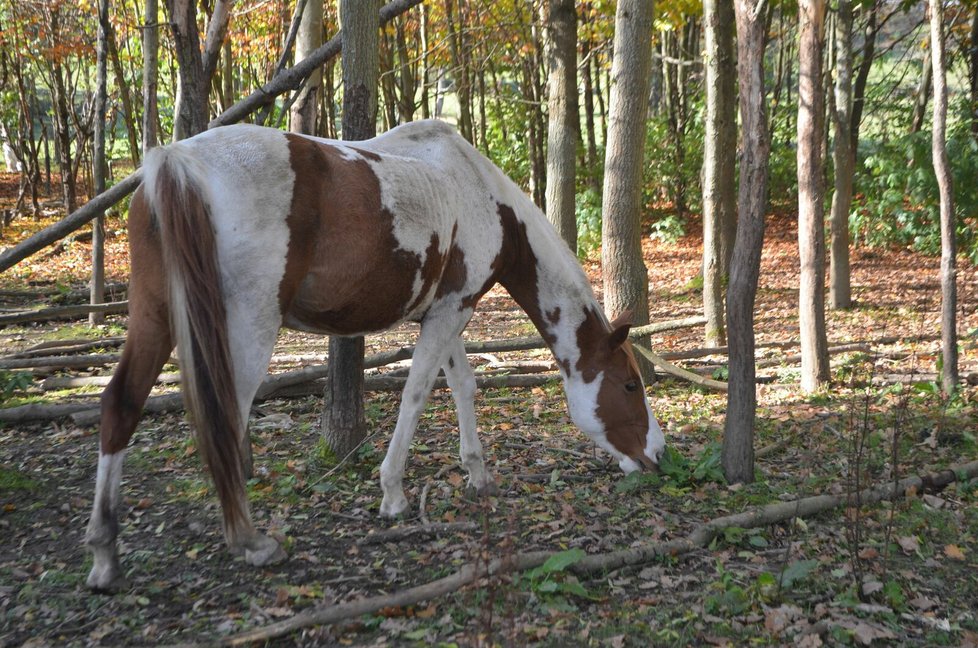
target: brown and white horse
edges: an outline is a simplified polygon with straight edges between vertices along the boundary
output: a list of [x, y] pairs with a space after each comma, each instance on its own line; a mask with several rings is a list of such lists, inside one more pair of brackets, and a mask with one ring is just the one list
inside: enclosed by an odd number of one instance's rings
[[410, 319], [422, 325], [390, 447], [381, 467], [382, 516], [397, 516], [408, 507], [401, 483], [411, 439], [439, 369], [443, 369], [457, 405], [462, 459], [471, 486], [482, 491], [494, 483], [484, 464], [474, 409], [475, 380], [460, 336], [481, 296], [498, 281], [530, 316], [558, 361], [573, 421], [628, 472], [656, 464], [666, 442], [647, 401], [627, 335], [629, 323], [607, 321], [578, 262], [539, 210], [499, 169], [442, 122], [410, 122], [372, 140], [354, 143], [325, 140], [247, 125], [219, 128], [153, 151], [146, 157], [144, 182], [132, 200], [129, 222], [132, 267], [128, 337], [119, 367], [102, 397], [100, 449], [94, 504], [86, 538], [95, 555], [87, 585], [98, 590], [116, 590], [124, 584], [116, 544], [123, 456], [152, 385], [175, 345], [179, 346], [184, 392], [194, 419], [199, 447], [210, 469], [223, 510], [223, 524], [230, 549], [252, 565], [263, 565], [285, 557], [276, 541], [254, 530], [248, 508], [241, 460], [251, 402], [266, 372], [280, 326], [342, 336], [380, 331]]

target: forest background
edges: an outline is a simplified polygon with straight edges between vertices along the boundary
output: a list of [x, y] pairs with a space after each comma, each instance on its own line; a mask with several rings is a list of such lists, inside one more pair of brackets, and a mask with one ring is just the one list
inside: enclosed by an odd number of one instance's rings
[[[853, 202], [844, 215], [854, 262], [855, 303], [835, 303], [854, 315], [823, 318], [818, 336], [863, 347], [833, 351], [833, 371], [805, 390], [805, 360], [749, 355], [752, 369], [770, 360], [788, 365], [773, 379], [797, 399], [784, 412], [818, 409], [847, 482], [840, 488], [850, 495], [875, 480], [961, 463], [975, 451], [973, 392], [973, 267], [978, 255], [978, 112], [978, 13], [970, 2], [946, 3], [939, 33], [948, 53], [937, 68], [948, 76], [946, 148], [954, 200], [952, 212], [962, 301], [951, 308], [960, 316], [962, 386], [942, 381], [947, 347], [934, 344], [939, 312], [936, 267], [925, 285], [907, 279], [942, 251], [941, 188], [932, 161], [935, 73], [928, 9], [923, 2], [757, 2], [767, 149], [761, 219], [770, 221], [765, 255], [798, 255], [799, 187], [807, 182], [799, 158], [805, 106], [801, 79], [810, 73], [804, 11], [813, 7], [819, 19], [814, 144], [818, 213], [832, 213], [841, 159], [833, 156], [841, 139], [849, 140]], [[388, 21], [378, 33], [377, 132], [417, 118], [445, 118], [547, 209], [549, 176], [566, 172], [547, 158], [557, 136], [572, 142], [573, 164], [573, 246], [594, 277], [600, 277], [599, 252], [619, 244], [607, 237], [606, 179], [617, 2], [576, 2], [448, 0], [420, 3]], [[168, 8], [150, 2], [60, 2], [55, 0], [0, 4], [0, 119], [6, 164], [2, 240], [6, 252], [102, 191], [137, 168], [145, 147], [169, 141], [178, 127], [179, 46], [168, 27]], [[816, 564], [809, 562], [792, 521], [768, 537], [741, 529], [724, 535], [728, 556], [700, 558], [717, 566], [710, 577], [680, 568], [707, 623], [678, 629], [667, 614], [654, 623], [638, 598], [620, 623], [625, 639], [741, 638], [757, 615], [768, 624], [760, 637], [820, 637], [843, 641], [973, 641], [977, 622], [964, 613], [978, 588], [972, 575], [952, 601], [935, 596], [940, 588], [899, 572], [894, 563], [919, 558], [966, 570], [975, 564], [975, 520], [965, 504], [975, 498], [974, 475], [940, 505], [922, 500], [865, 513], [876, 539], [852, 506], [834, 538], [850, 562], [830, 565], [831, 532], [817, 536]], [[726, 288], [726, 272], [711, 280], [706, 239], [714, 199], [707, 173], [718, 142], [731, 156], [738, 147], [716, 133], [710, 117], [711, 15], [721, 12], [733, 45], [734, 3], [656, 2], [649, 40], [652, 48], [643, 115], [640, 210], [634, 214], [653, 289], [651, 320], [664, 319], [702, 299], [694, 314], [709, 314], [710, 281]], [[219, 1], [199, 4], [198, 28], [205, 47], [216, 46], [206, 104], [211, 121], [301, 59], [294, 50], [306, 1]], [[438, 633], [419, 619], [399, 627], [394, 613], [340, 631], [342, 636], [457, 639], [501, 632], [483, 617], [492, 608], [538, 639], [548, 637], [540, 618], [557, 617], [557, 631], [590, 640], [590, 625], [560, 618], [562, 605], [600, 615], [615, 587], [588, 582], [583, 595], [568, 571], [574, 557], [558, 570], [507, 583], [499, 600], [459, 603], [482, 611], [454, 614], [456, 633]], [[91, 234], [76, 234], [51, 251], [3, 271], [11, 311], [62, 301], [90, 277]], [[725, 405], [713, 401], [711, 411], [689, 411], [672, 418], [692, 459], [675, 456], [675, 474], [664, 478], [675, 496], [719, 497], [715, 483], [753, 480], [733, 479], [717, 444], [730, 436], [716, 429]], [[554, 6], [574, 8], [574, 80], [562, 92], [575, 98], [575, 123], [553, 132]], [[762, 273], [760, 302], [786, 312], [770, 330], [756, 322], [760, 344], [799, 342], [798, 268], [792, 268], [788, 286], [776, 286]], [[318, 135], [337, 138], [343, 131], [343, 85], [339, 58], [326, 60], [314, 106]], [[737, 369], [726, 358], [722, 305], [718, 319], [697, 334], [652, 341], [677, 348], [705, 341], [703, 374], [722, 381]], [[127, 273], [124, 202], [108, 213], [107, 280], [121, 296]], [[268, 609], [305, 606], [326, 595], [293, 595], [274, 588], [248, 620], [226, 606], [212, 615], [234, 620], [221, 634], [275, 617]], [[12, 367], [1, 375], [8, 407], [50, 402], [52, 393], [33, 385], [46, 376]], [[281, 129], [290, 126], [303, 91], [295, 88], [245, 118]], [[779, 569], [724, 571], [723, 562], [759, 548], [784, 557]], [[774, 454], [794, 446], [798, 431], [766, 420], [770, 404], [762, 390], [758, 435], [781, 433]], [[14, 610], [34, 600], [11, 564], [4, 567], [13, 584], [1, 600], [12, 624]], [[765, 494], [830, 489], [811, 474], [789, 487], [761, 471]], [[105, 34], [104, 165], [98, 141], [99, 34]], [[661, 477], [608, 486], [654, 500]], [[329, 2], [322, 7], [321, 42], [339, 32], [339, 7]], [[819, 569], [849, 583], [827, 592], [803, 581]], [[11, 353], [29, 347], [35, 327], [8, 328]], [[29, 475], [17, 442], [6, 438], [12, 475]], [[936, 537], [924, 539], [935, 505], [946, 518]], [[520, 595], [539, 605], [529, 621], [518, 613]], [[626, 571], [621, 578], [650, 583], [662, 574]], [[839, 82], [849, 69], [851, 98], [838, 100]], [[733, 229], [726, 230], [719, 255], [733, 254]], [[889, 420], [854, 416], [861, 402]], [[146, 87], [150, 59], [159, 71], [154, 90]], [[159, 37], [157, 56], [146, 57], [148, 34]], [[896, 341], [866, 340], [873, 330], [888, 332]], [[819, 617], [819, 596], [839, 606]], [[676, 386], [665, 398], [697, 401]], [[733, 85], [735, 59], [727, 55], [726, 79]], [[275, 476], [303, 480], [292, 467]], [[99, 31], [100, 8], [112, 28]], [[44, 625], [55, 633], [64, 616]], [[20, 422], [11, 439], [31, 429]], [[765, 574], [777, 576], [775, 595]], [[749, 138], [740, 131], [741, 156]], [[753, 454], [753, 421], [747, 445]]]

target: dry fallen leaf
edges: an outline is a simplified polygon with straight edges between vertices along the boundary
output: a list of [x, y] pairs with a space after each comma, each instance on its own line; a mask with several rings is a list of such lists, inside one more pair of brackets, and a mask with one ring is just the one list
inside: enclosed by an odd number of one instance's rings
[[912, 554], [920, 551], [920, 544], [917, 536], [905, 536], [897, 538], [897, 541], [902, 550], [907, 554]]
[[953, 560], [963, 561], [965, 560], [965, 556], [964, 552], [961, 548], [954, 544], [949, 544], [944, 547], [944, 552], [947, 557]]

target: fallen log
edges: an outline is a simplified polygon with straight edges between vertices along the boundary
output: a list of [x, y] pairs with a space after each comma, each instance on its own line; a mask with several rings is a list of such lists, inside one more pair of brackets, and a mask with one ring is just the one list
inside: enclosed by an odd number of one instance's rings
[[[661, 557], [676, 557], [707, 546], [727, 529], [737, 527], [745, 529], [771, 525], [797, 518], [809, 517], [843, 506], [860, 506], [902, 497], [909, 491], [919, 492], [939, 490], [956, 481], [978, 477], [978, 460], [935, 473], [911, 477], [892, 483], [863, 490], [850, 497], [825, 495], [815, 496], [787, 502], [779, 502], [741, 513], [717, 518], [701, 524], [684, 537], [671, 540], [645, 543], [635, 547], [606, 553], [588, 555], [567, 569], [579, 575], [603, 573], [629, 565], [645, 563]], [[390, 607], [402, 607], [437, 598], [456, 591], [483, 578], [524, 571], [541, 565], [557, 553], [539, 551], [517, 554], [500, 559], [466, 565], [453, 574], [409, 589], [334, 605], [313, 607], [291, 618], [222, 639], [221, 645], [238, 646], [256, 642], [265, 642], [310, 626], [334, 624]]]
[[27, 322], [31, 323], [61, 319], [68, 319], [91, 313], [118, 314], [128, 312], [128, 300], [103, 304], [83, 304], [23, 312], [0, 316], [0, 327], [8, 325]]
[[[39, 387], [44, 391], [51, 391], [69, 389], [91, 386], [107, 386], [112, 379], [111, 375], [105, 376], [91, 376], [87, 377], [65, 376], [51, 376], [44, 379]], [[157, 377], [156, 384], [168, 385], [179, 384], [180, 380], [180, 373], [164, 373]]]
[[94, 367], [117, 363], [120, 358], [120, 354], [93, 354], [78, 356], [57, 356], [4, 359], [0, 360], [0, 370], [9, 370], [39, 368], [63, 368]]
[[727, 383], [704, 377], [692, 372], [679, 367], [667, 361], [663, 358], [641, 345], [636, 344], [632, 347], [646, 358], [656, 367], [668, 374], [674, 376], [703, 387], [719, 391], [727, 392]]
[[[539, 375], [517, 375], [477, 376], [476, 381], [479, 388], [524, 387], [539, 386], [557, 380], [558, 376], [554, 373]], [[88, 406], [65, 413], [58, 413], [53, 416], [39, 416], [34, 419], [23, 418], [19, 413], [7, 413], [21, 408], [10, 408], [6, 410], [0, 410], [0, 421], [13, 420], [35, 420], [57, 418], [70, 415], [73, 422], [78, 425], [94, 425], [100, 420], [100, 414], [97, 401], [86, 401]], [[255, 397], [255, 402], [276, 398], [293, 398], [323, 394], [324, 383], [306, 381], [306, 383], [266, 393]], [[143, 411], [150, 413], [158, 413], [182, 411], [185, 407], [180, 393], [149, 397]], [[406, 383], [406, 378], [379, 376], [366, 376], [364, 386], [365, 391], [401, 391]], [[443, 377], [435, 381], [435, 388], [442, 388], [446, 386]], [[7, 416], [18, 417], [13, 419]]]
[[44, 342], [24, 350], [5, 357], [2, 359], [15, 359], [61, 355], [101, 348], [113, 348], [123, 345], [125, 337], [118, 336], [95, 340], [75, 339]]

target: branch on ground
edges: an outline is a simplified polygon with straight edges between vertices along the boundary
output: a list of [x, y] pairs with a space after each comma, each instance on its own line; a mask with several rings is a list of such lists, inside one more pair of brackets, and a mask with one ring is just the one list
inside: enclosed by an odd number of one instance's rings
[[[662, 556], [679, 556], [706, 546], [730, 527], [754, 528], [776, 524], [796, 518], [805, 518], [844, 506], [873, 504], [881, 501], [902, 498], [909, 491], [918, 493], [939, 490], [958, 480], [968, 480], [978, 477], [978, 460], [934, 473], [906, 478], [898, 482], [866, 489], [851, 496], [820, 495], [787, 502], [779, 502], [741, 513], [717, 518], [699, 525], [684, 537], [667, 541], [651, 542], [623, 550], [589, 555], [568, 569], [580, 575], [603, 573], [629, 565], [645, 563]], [[274, 639], [310, 626], [327, 625], [349, 620], [390, 607], [401, 607], [440, 597], [458, 590], [483, 578], [528, 570], [543, 564], [554, 553], [539, 551], [515, 555], [485, 563], [469, 564], [451, 575], [409, 589], [335, 605], [317, 607], [303, 612], [289, 619], [226, 638], [220, 643], [227, 646], [237, 646]]]

